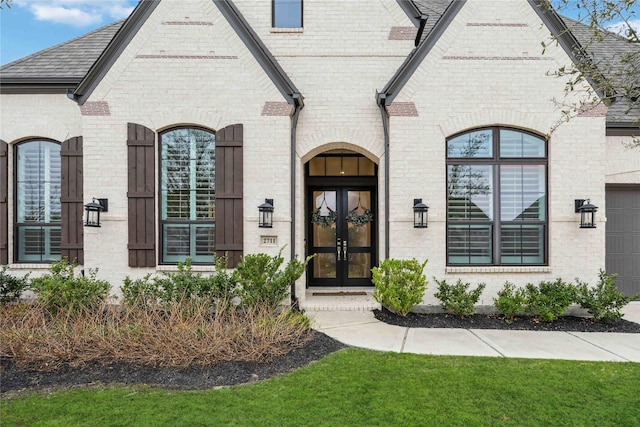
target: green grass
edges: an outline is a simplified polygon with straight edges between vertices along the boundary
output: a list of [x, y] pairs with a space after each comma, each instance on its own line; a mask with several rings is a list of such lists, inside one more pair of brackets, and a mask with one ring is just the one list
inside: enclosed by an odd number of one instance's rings
[[640, 426], [640, 364], [623, 363], [432, 356], [375, 352], [349, 348], [332, 355], [304, 369], [257, 384], [199, 392], [160, 391], [141, 387], [88, 389], [48, 394], [36, 393], [17, 398], [4, 399], [0, 408], [1, 426], [26, 425], [71, 426], [194, 426], [199, 425], [234, 426], [371, 426], [380, 425], [403, 426], [463, 426], [486, 425], [541, 426]]

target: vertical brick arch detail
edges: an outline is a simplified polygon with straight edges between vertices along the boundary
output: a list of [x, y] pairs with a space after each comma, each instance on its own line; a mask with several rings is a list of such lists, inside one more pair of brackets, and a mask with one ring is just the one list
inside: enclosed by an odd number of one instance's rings
[[60, 151], [61, 161], [61, 252], [62, 257], [66, 257], [71, 261], [75, 261], [80, 265], [84, 264], [83, 235], [83, 137], [74, 137], [62, 142]]
[[235, 267], [241, 260], [243, 253], [243, 124], [235, 124], [224, 128], [216, 132], [216, 166], [215, 173], [216, 209], [216, 239], [215, 244], [217, 257], [228, 255], [228, 267]]
[[4, 265], [8, 264], [8, 181], [8, 144], [4, 141], [0, 139], [0, 265]]
[[155, 228], [156, 224], [155, 193], [155, 145], [156, 133], [150, 129], [138, 124], [128, 123], [127, 151], [128, 165], [128, 244], [129, 266], [134, 267], [156, 267], [156, 235]]

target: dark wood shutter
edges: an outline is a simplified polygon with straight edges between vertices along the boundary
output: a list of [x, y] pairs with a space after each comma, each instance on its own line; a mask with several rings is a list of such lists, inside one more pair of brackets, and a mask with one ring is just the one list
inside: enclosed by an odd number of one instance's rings
[[8, 264], [8, 181], [8, 144], [4, 141], [0, 139], [0, 265], [4, 265]]
[[128, 138], [127, 142], [128, 152], [128, 237], [129, 267], [152, 267], [156, 265], [156, 232], [155, 228], [156, 220], [155, 197], [155, 133], [150, 129], [138, 124], [128, 123]]
[[71, 261], [75, 261], [80, 265], [84, 264], [83, 239], [83, 137], [74, 137], [63, 142], [60, 150], [61, 163], [61, 256], [66, 257]]
[[243, 252], [243, 124], [235, 124], [227, 127], [216, 132], [216, 165], [215, 188], [216, 205], [215, 209], [216, 219], [216, 239], [215, 243], [216, 253], [219, 257], [228, 253], [229, 267], [234, 267], [240, 262]]

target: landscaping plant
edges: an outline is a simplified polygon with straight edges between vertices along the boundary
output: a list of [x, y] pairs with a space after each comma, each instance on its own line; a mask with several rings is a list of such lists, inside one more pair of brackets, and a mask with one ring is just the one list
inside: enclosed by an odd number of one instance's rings
[[536, 315], [543, 321], [550, 322], [555, 320], [566, 311], [569, 306], [576, 300], [576, 288], [571, 284], [565, 282], [559, 278], [554, 281], [542, 281], [537, 286], [530, 283], [526, 285], [526, 291], [528, 311], [532, 314]]
[[527, 302], [526, 294], [524, 288], [516, 288], [511, 282], [506, 282], [502, 290], [498, 291], [498, 297], [494, 299], [494, 304], [499, 313], [505, 316], [506, 322], [510, 324], [514, 321], [515, 316], [525, 311]]
[[178, 272], [167, 272], [161, 277], [152, 277], [147, 275], [140, 279], [133, 280], [127, 277], [122, 288], [124, 304], [128, 306], [153, 307], [158, 304], [165, 308], [180, 302], [192, 302], [219, 306], [232, 300], [236, 295], [235, 275], [227, 269], [227, 257], [215, 257], [215, 272], [207, 276], [192, 271], [192, 259], [188, 257], [184, 263], [178, 262], [177, 266]]
[[99, 309], [107, 299], [111, 285], [106, 281], [96, 279], [97, 269], [89, 269], [86, 276], [83, 269], [81, 276], [75, 276], [76, 262], [71, 263], [64, 257], [61, 261], [52, 263], [50, 267], [50, 273], [38, 278], [31, 279], [31, 288], [37, 295], [38, 300], [50, 313], [55, 313], [60, 310], [75, 313], [86, 310]]
[[588, 284], [576, 279], [577, 283], [576, 290], [576, 302], [582, 307], [588, 310], [595, 320], [599, 321], [608, 322], [614, 321], [623, 317], [621, 310], [631, 301], [640, 299], [640, 294], [630, 297], [624, 295], [618, 291], [615, 285], [616, 274], [608, 275], [604, 270], [600, 270], [598, 284], [591, 288]]
[[402, 316], [406, 316], [416, 305], [422, 302], [428, 281], [422, 272], [428, 260], [425, 260], [421, 265], [415, 258], [409, 260], [387, 259], [382, 262], [379, 267], [373, 267], [372, 272], [373, 276], [372, 280], [375, 286], [373, 294], [375, 300], [391, 311]]
[[455, 285], [448, 284], [446, 280], [439, 281], [434, 279], [438, 285], [438, 291], [433, 295], [439, 299], [444, 310], [463, 317], [474, 313], [475, 305], [478, 301], [486, 285], [481, 282], [475, 289], [469, 290], [470, 283], [464, 283], [460, 278]]
[[16, 277], [6, 273], [8, 267], [4, 266], [0, 271], [0, 304], [7, 304], [18, 300], [23, 292], [28, 289], [28, 274], [23, 277]]
[[279, 270], [285, 260], [282, 256], [283, 247], [276, 257], [263, 253], [245, 255], [236, 268], [234, 276], [238, 284], [238, 294], [244, 307], [265, 306], [275, 309], [289, 294], [291, 284], [295, 282], [304, 272], [307, 264], [314, 256], [309, 256], [303, 262], [295, 259], [289, 261], [283, 270]]

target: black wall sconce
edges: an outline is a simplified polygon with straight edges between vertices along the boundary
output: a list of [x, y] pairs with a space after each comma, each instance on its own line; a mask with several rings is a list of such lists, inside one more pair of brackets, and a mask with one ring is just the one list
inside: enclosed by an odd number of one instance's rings
[[259, 228], [272, 228], [273, 223], [273, 219], [274, 203], [273, 199], [265, 199], [265, 203], [258, 206], [259, 212]]
[[101, 227], [100, 218], [101, 212], [108, 212], [108, 199], [101, 199], [93, 198], [91, 202], [85, 205], [84, 206], [86, 214], [84, 226], [87, 227]]
[[429, 207], [426, 204], [422, 203], [422, 199], [414, 199], [413, 212], [414, 210], [414, 228], [428, 228], [428, 211]]
[[575, 199], [575, 212], [581, 214], [580, 228], [596, 228], [595, 221], [595, 215], [599, 207], [591, 204], [589, 199]]

